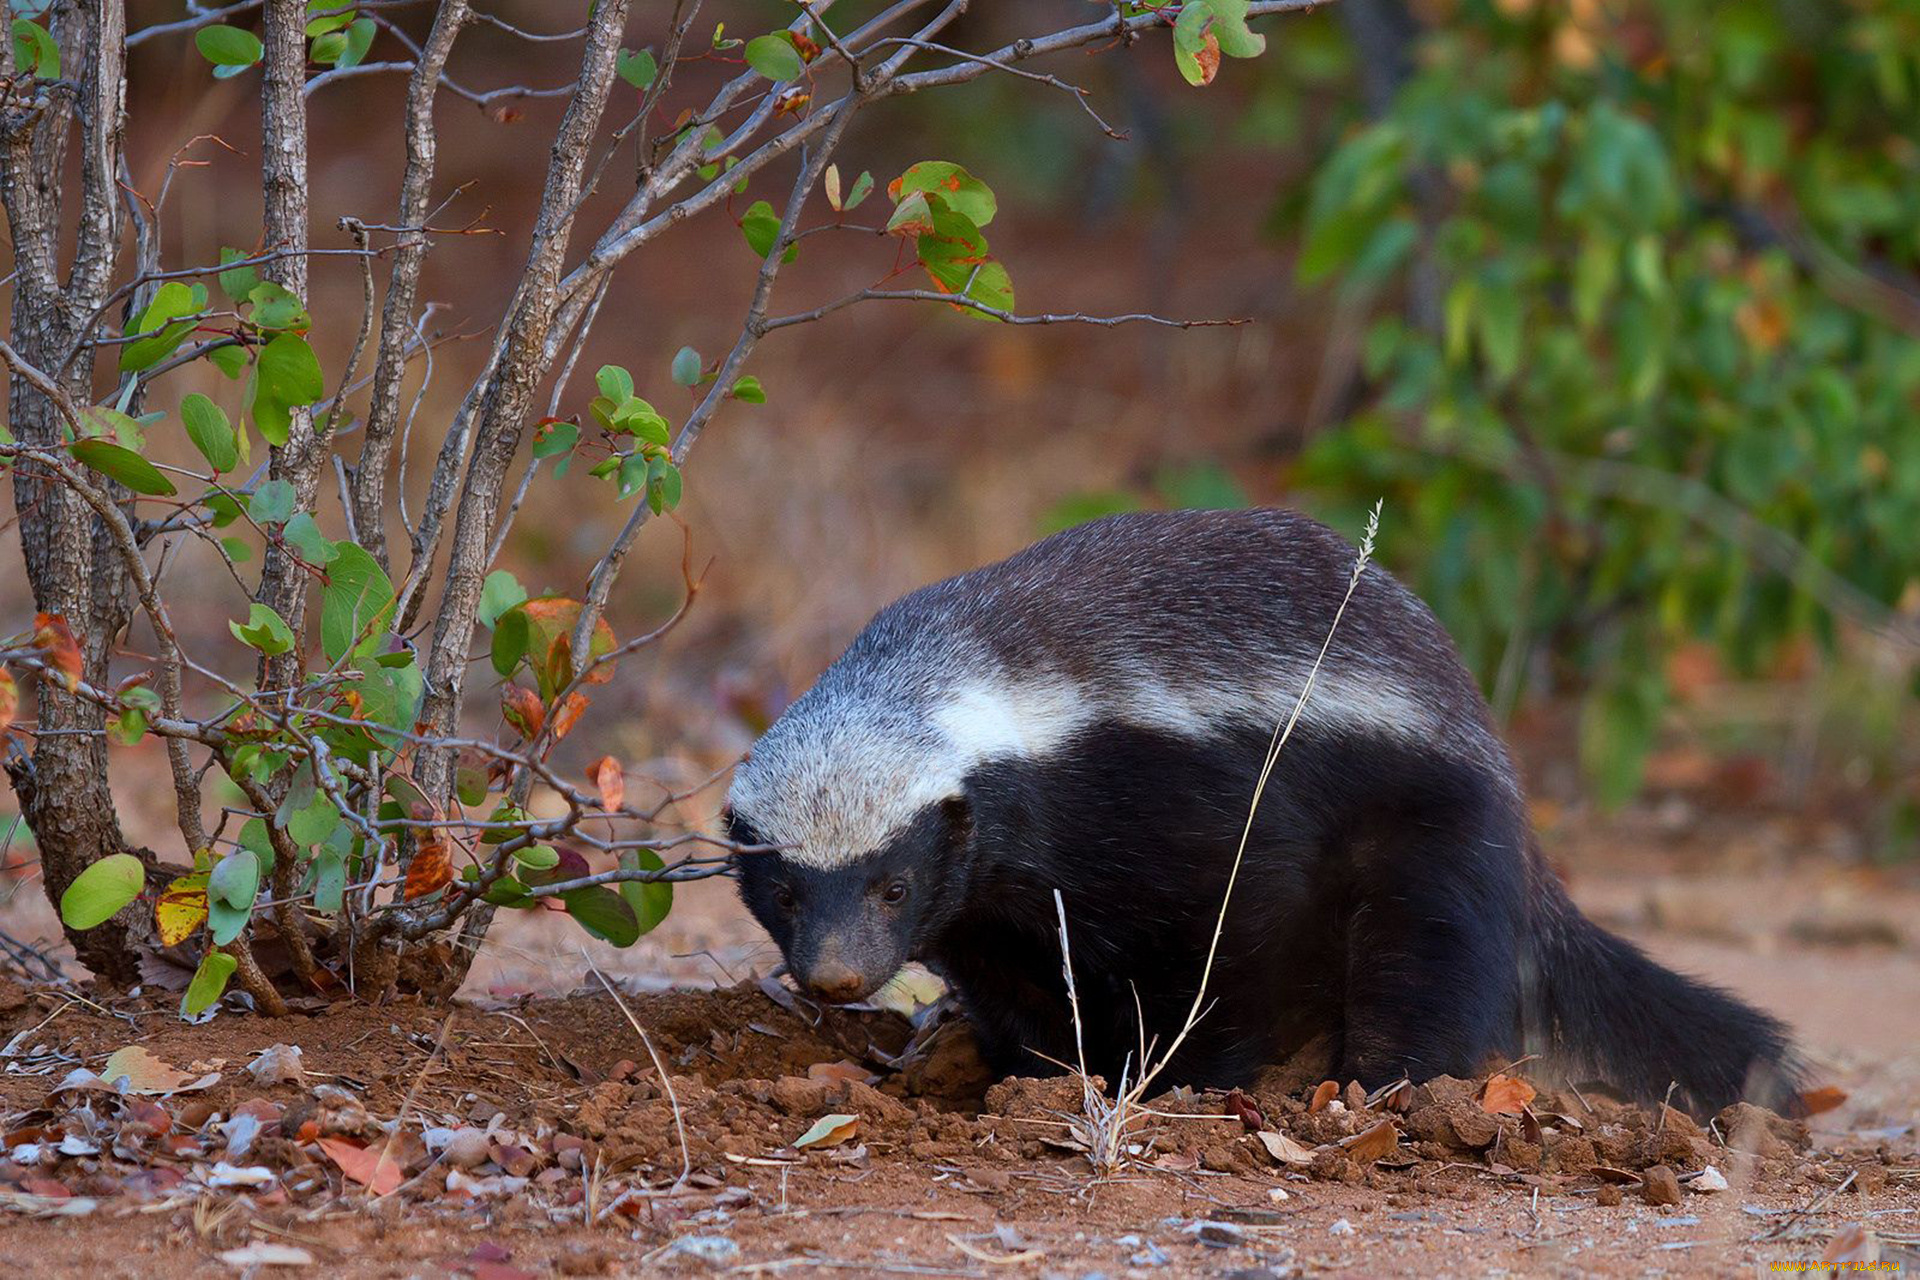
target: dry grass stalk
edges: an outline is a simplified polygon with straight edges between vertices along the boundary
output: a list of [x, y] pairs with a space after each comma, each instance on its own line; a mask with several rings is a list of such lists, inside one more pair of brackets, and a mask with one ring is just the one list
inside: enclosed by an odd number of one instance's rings
[[1383, 504], [1381, 500], [1370, 513], [1346, 591], [1290, 714], [1275, 728], [1249, 808], [1216, 921], [1198, 989], [1182, 1028], [1155, 1057], [1156, 1042], [1146, 1043], [1144, 1021], [1140, 1022], [1142, 1040], [1139, 1075], [1129, 1083], [1125, 1067], [1110, 1099], [1094, 1085], [1086, 1069], [1080, 1013], [1068, 942], [1064, 900], [1055, 890], [1063, 961], [1079, 1059], [1076, 1073], [1083, 1087], [1083, 1116], [1075, 1119], [1074, 1132], [1084, 1144], [1095, 1171], [1104, 1175], [1118, 1169], [1128, 1156], [1126, 1139], [1131, 1126], [1153, 1114], [1143, 1104], [1150, 1087], [1166, 1069], [1206, 1011], [1206, 997], [1226, 918], [1262, 797], [1278, 759], [1303, 713], [1340, 623], [1374, 551]]

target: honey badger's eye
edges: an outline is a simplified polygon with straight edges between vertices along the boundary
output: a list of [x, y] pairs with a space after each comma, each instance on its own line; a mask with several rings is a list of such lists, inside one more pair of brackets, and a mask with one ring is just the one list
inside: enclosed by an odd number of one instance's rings
[[883, 894], [883, 900], [889, 904], [897, 904], [905, 900], [908, 893], [908, 884], [903, 880], [895, 880], [887, 885]]
[[773, 891], [773, 897], [776, 904], [782, 911], [792, 911], [796, 905], [795, 896], [790, 888], [784, 885], [779, 885]]

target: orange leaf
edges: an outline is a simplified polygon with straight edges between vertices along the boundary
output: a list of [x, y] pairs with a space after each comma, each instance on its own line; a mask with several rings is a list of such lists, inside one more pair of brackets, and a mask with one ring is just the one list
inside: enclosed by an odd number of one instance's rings
[[18, 686], [9, 672], [0, 669], [0, 739], [4, 739], [9, 729], [18, 705]]
[[441, 889], [453, 879], [450, 844], [438, 830], [425, 834], [408, 868], [403, 889], [403, 900], [410, 901]]
[[1490, 1114], [1520, 1115], [1537, 1095], [1535, 1089], [1523, 1079], [1497, 1073], [1491, 1077], [1483, 1088], [1480, 1101], [1483, 1110]]
[[575, 692], [568, 695], [553, 715], [553, 740], [557, 742], [565, 737], [575, 725], [580, 717], [590, 705], [590, 700], [584, 693]]
[[319, 1138], [318, 1145], [349, 1179], [364, 1186], [377, 1195], [387, 1195], [398, 1189], [404, 1180], [404, 1172], [398, 1160], [388, 1151], [357, 1146], [341, 1138]]
[[1316, 1113], [1326, 1109], [1327, 1105], [1339, 1094], [1339, 1086], [1336, 1081], [1326, 1080], [1314, 1092], [1308, 1109], [1310, 1113]]
[[619, 761], [609, 754], [593, 765], [589, 771], [589, 777], [600, 793], [602, 808], [609, 812], [618, 811], [624, 800], [624, 773]]
[[81, 651], [63, 615], [38, 613], [35, 620], [35, 646], [42, 650], [42, 655], [59, 673], [70, 692], [74, 690], [82, 674], [83, 662]]
[[545, 709], [536, 693], [519, 685], [508, 683], [501, 690], [502, 711], [509, 724], [526, 740], [530, 741], [538, 736], [545, 722]]
[[1807, 1116], [1815, 1115], [1836, 1109], [1848, 1099], [1848, 1093], [1836, 1086], [1826, 1085], [1802, 1092], [1799, 1099]]

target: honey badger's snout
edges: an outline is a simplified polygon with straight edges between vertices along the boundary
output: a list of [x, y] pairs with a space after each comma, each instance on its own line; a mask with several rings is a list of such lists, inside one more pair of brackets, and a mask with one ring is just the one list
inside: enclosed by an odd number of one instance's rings
[[845, 1003], [856, 1001], [871, 991], [876, 984], [870, 984], [866, 976], [840, 959], [836, 951], [813, 961], [804, 972], [796, 972], [795, 976], [809, 992], [830, 1002]]
[[814, 996], [832, 1003], [851, 1003], [872, 994], [896, 973], [906, 959], [883, 930], [873, 928], [871, 923], [854, 920], [837, 922], [815, 930], [802, 924], [788, 949], [787, 959], [795, 981]]

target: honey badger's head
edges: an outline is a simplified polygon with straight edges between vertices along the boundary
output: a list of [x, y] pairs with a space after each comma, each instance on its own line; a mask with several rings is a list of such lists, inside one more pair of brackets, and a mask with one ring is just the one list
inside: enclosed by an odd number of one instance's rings
[[735, 843], [773, 847], [738, 857], [739, 885], [744, 902], [782, 950], [791, 974], [805, 988], [833, 1002], [857, 1001], [873, 992], [924, 950], [961, 905], [972, 831], [963, 771], [943, 731], [918, 709], [894, 697], [848, 696], [831, 673], [777, 719], [736, 772], [728, 797], [727, 825]]
[[[803, 988], [823, 999], [841, 1004], [866, 998], [920, 953], [959, 908], [969, 833], [966, 800], [956, 797], [927, 806], [876, 848], [854, 852], [828, 862], [789, 850], [741, 854], [738, 864], [742, 900], [780, 947], [790, 972]], [[729, 811], [728, 829], [735, 842], [751, 845], [765, 842], [752, 818], [736, 808]]]

